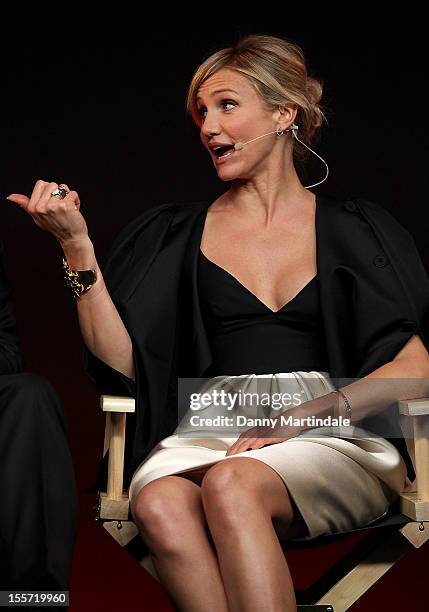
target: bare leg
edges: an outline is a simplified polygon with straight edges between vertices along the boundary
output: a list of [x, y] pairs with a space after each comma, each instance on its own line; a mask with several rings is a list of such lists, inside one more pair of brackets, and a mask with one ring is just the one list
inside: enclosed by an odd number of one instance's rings
[[[144, 486], [137, 496], [135, 507], [136, 524], [150, 551], [155, 568], [163, 585], [179, 609], [184, 612], [228, 612], [227, 601], [217, 558], [208, 528], [201, 502], [201, 489], [196, 483], [185, 477], [173, 476], [166, 476], [157, 479]], [[203, 477], [200, 473], [198, 481]]]
[[202, 501], [208, 523], [216, 548], [230, 611], [236, 612], [283, 612], [296, 610], [296, 599], [290, 572], [273, 523], [273, 518], [288, 537], [306, 532], [305, 522], [294, 520], [294, 506], [283, 481], [273, 469], [257, 459], [238, 457], [218, 464], [208, 470], [202, 482]]

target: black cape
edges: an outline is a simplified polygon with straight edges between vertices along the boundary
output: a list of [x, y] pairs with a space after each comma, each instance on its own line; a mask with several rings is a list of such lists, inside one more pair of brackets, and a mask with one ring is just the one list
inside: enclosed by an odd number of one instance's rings
[[[135, 383], [84, 349], [85, 368], [101, 392], [108, 394], [131, 395], [136, 398], [136, 413], [127, 417], [124, 486], [128, 486], [136, 468], [159, 441], [172, 434], [177, 425], [177, 377], [202, 377], [209, 369], [212, 359], [209, 341], [203, 322], [197, 291], [197, 267], [200, 241], [208, 206], [215, 200], [190, 203], [167, 203], [149, 208], [119, 233], [102, 268], [107, 288], [132, 339], [135, 370]], [[418, 334], [429, 352], [429, 278], [411, 234], [385, 209], [377, 203], [354, 197], [345, 200], [318, 194], [316, 211], [317, 267], [319, 275], [320, 301], [329, 362], [329, 371], [337, 388], [350, 383], [392, 360], [413, 334]], [[414, 480], [414, 471], [400, 431], [396, 404], [355, 424], [371, 431], [386, 431], [379, 423], [388, 418], [392, 438], [385, 436], [396, 446], [406, 461], [409, 477]], [[106, 488], [107, 454], [97, 474], [96, 488]]]

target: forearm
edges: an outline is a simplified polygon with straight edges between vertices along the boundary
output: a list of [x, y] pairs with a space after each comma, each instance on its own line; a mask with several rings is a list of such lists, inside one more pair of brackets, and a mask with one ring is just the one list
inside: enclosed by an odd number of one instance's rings
[[[394, 360], [383, 365], [364, 377], [357, 380], [350, 384], [340, 388], [348, 399], [352, 409], [351, 422], [355, 422], [376, 414], [388, 406], [399, 400], [422, 398], [429, 395], [429, 372], [423, 371], [418, 364], [403, 360]], [[307, 402], [292, 408], [292, 415], [302, 420], [308, 417], [324, 418], [329, 417], [336, 418], [340, 415], [346, 419], [344, 400], [339, 393], [332, 393]]]
[[378, 368], [366, 376], [348, 385], [341, 388], [352, 406], [352, 420], [356, 421], [377, 413], [398, 400], [414, 399], [427, 396], [429, 392], [429, 373], [422, 371], [418, 364], [414, 364], [407, 360], [394, 360]]
[[97, 273], [97, 281], [89, 290], [76, 300], [78, 317], [81, 333], [86, 346], [94, 355], [118, 371], [134, 380], [134, 369], [132, 351], [132, 343], [127, 330], [108, 292], [100, 269], [97, 262], [91, 241], [87, 238], [86, 240], [72, 241], [61, 245], [66, 259], [71, 269], [95, 269]]

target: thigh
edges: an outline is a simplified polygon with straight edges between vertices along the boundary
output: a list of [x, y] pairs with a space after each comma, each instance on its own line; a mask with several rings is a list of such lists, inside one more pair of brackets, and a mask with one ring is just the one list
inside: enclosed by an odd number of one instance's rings
[[160, 526], [165, 522], [177, 521], [181, 521], [191, 516], [199, 515], [203, 515], [201, 492], [201, 488], [196, 484], [187, 479], [180, 478], [176, 475], [167, 475], [154, 479], [142, 487], [135, 496], [132, 512], [135, 518], [140, 522], [154, 522]]
[[212, 466], [212, 465], [187, 471], [176, 475], [177, 476], [191, 481], [200, 486], [203, 478], [206, 473]]
[[251, 504], [259, 504], [272, 520], [273, 526], [279, 538], [288, 538], [309, 533], [306, 524], [288, 489], [286, 482], [271, 466], [260, 460], [249, 457], [230, 457], [208, 468], [204, 478], [203, 489], [211, 487], [223, 494], [227, 491], [226, 495], [232, 495], [237, 498], [237, 504], [248, 494], [251, 498]]
[[134, 503], [131, 507], [132, 515], [140, 534], [149, 546], [151, 541], [165, 542], [166, 546], [170, 546], [170, 542], [178, 541], [178, 537], [180, 533], [186, 534], [198, 524], [202, 526], [209, 540], [213, 544], [202, 502], [201, 488], [189, 479], [180, 477], [176, 475], [167, 475], [153, 480], [143, 486], [135, 496]]

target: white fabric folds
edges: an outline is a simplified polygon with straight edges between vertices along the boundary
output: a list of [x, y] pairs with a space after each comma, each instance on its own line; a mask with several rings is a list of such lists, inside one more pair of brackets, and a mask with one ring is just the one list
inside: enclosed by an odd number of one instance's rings
[[[276, 409], [269, 405], [257, 406], [242, 403], [227, 409], [209, 405], [192, 413], [209, 419], [221, 414], [228, 416], [233, 424], [228, 427], [205, 427], [197, 425], [191, 428], [188, 412], [172, 435], [160, 441], [135, 471], [129, 489], [132, 514], [138, 492], [148, 483], [162, 476], [180, 474], [199, 468], [209, 467], [221, 461], [244, 457], [254, 458], [270, 466], [282, 479], [303, 517], [308, 529], [308, 540], [323, 534], [345, 531], [363, 526], [380, 518], [387, 512], [390, 504], [405, 487], [407, 470], [403, 459], [395, 446], [383, 438], [352, 426], [337, 429], [319, 427], [305, 430], [298, 436], [282, 442], [246, 451], [226, 457], [225, 453], [243, 431], [250, 429], [251, 425], [234, 429], [239, 414], [250, 419], [259, 417], [274, 418], [288, 408]], [[290, 395], [295, 403], [304, 402], [336, 390], [328, 372], [310, 371], [294, 371], [274, 374], [247, 374], [236, 376], [217, 376], [209, 380], [201, 389], [207, 393], [217, 390], [240, 395], [246, 393]]]

